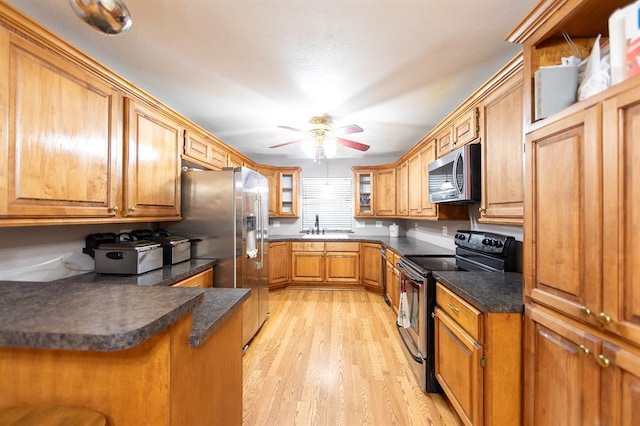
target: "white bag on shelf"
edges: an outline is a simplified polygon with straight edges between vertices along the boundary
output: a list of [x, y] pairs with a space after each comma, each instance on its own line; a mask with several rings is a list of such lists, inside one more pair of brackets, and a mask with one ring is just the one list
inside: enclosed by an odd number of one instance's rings
[[590, 55], [586, 60], [586, 67], [583, 78], [578, 87], [578, 100], [583, 100], [600, 92], [610, 87], [611, 80], [610, 73], [609, 54], [601, 56], [601, 52], [600, 41], [601, 37], [599, 34], [596, 39]]

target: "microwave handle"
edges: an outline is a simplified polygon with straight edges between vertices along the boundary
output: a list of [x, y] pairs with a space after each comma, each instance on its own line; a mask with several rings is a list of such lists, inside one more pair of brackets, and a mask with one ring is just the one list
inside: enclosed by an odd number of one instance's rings
[[[458, 184], [457, 173], [458, 164], [461, 159], [462, 155], [462, 153], [458, 152], [454, 161], [453, 166], [452, 174], [454, 182], [456, 188], [459, 193], [463, 193], [462, 192], [464, 188], [462, 187]], [[462, 181], [462, 186], [464, 186], [464, 178]]]

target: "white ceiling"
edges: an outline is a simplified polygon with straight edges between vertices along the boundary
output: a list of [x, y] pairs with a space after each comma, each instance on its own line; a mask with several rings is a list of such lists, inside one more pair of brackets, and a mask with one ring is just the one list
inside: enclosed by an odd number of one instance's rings
[[309, 117], [327, 114], [332, 115], [334, 127], [357, 123], [365, 131], [345, 137], [372, 146], [366, 153], [339, 147], [338, 158], [357, 158], [375, 156], [397, 157], [410, 147], [519, 51], [519, 47], [504, 42], [504, 36], [534, 4], [533, 0], [125, 0], [134, 20], [131, 31], [117, 36], [105, 36], [91, 29], [74, 14], [67, 0], [6, 0], [10, 3], [96, 59], [254, 160], [263, 161], [266, 155], [298, 158], [303, 155], [297, 144], [271, 150], [267, 146], [298, 139], [300, 134], [276, 127], [282, 125], [307, 129]]

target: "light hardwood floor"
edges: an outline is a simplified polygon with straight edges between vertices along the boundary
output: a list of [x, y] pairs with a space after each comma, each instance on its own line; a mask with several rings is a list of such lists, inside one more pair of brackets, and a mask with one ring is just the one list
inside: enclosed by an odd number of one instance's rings
[[243, 421], [244, 426], [267, 425], [459, 425], [462, 424], [443, 395], [423, 393], [414, 377], [404, 354], [394, 324], [394, 315], [381, 296], [361, 290], [284, 289], [270, 293], [270, 317], [249, 347], [243, 359], [244, 376]]

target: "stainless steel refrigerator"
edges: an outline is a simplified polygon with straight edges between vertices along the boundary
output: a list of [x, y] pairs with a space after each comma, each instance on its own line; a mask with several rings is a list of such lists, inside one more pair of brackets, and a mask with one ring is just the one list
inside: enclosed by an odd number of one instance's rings
[[218, 262], [214, 270], [214, 287], [245, 288], [252, 290], [250, 296], [243, 306], [243, 343], [245, 347], [269, 316], [268, 269], [268, 182], [265, 177], [248, 168], [241, 167], [233, 169], [229, 168], [221, 171], [208, 171], [188, 170], [182, 172], [182, 221], [166, 228], [173, 234], [187, 237], [192, 240], [192, 258], [209, 259], [217, 259]]

